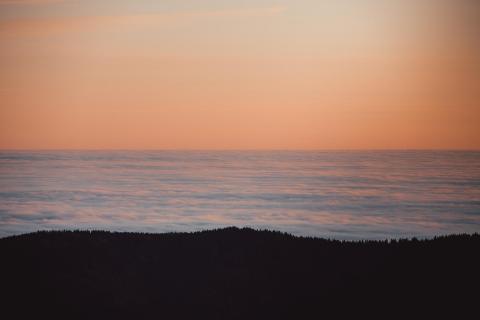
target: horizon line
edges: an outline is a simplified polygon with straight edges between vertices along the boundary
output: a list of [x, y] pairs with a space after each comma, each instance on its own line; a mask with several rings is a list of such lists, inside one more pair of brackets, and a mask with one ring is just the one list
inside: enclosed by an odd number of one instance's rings
[[220, 152], [225, 152], [229, 151], [233, 152], [246, 151], [244, 152], [259, 151], [269, 151], [267, 152], [283, 151], [300, 152], [298, 151], [325, 152], [331, 151], [335, 152], [350, 151], [417, 151], [468, 151], [479, 152], [480, 148], [315, 148], [317, 149], [309, 148], [264, 148], [240, 148], [236, 149], [220, 148], [4, 148], [6, 149], [0, 148], [0, 152], [7, 152], [38, 151], [190, 151], [194, 152], [197, 151], [206, 152], [204, 151], [213, 152], [215, 151]]

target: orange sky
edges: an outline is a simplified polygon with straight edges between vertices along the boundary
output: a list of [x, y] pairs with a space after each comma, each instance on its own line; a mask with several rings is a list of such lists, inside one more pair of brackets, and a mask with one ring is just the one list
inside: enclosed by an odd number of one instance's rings
[[480, 149], [480, 2], [469, 0], [278, 0], [215, 1], [211, 0], [0, 0], [0, 149], [356, 149], [411, 148]]

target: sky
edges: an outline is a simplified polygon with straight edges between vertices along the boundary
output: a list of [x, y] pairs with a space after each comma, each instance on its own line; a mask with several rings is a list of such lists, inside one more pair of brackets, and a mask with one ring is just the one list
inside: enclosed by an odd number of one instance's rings
[[473, 0], [222, 0], [0, 0], [0, 149], [480, 149], [480, 2]]

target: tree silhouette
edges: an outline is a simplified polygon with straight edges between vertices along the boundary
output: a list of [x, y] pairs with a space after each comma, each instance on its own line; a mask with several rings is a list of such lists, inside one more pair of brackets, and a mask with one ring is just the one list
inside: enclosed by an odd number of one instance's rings
[[0, 239], [2, 300], [0, 307], [5, 318], [25, 318], [32, 315], [38, 318], [99, 319], [205, 318], [214, 319], [287, 319], [359, 316], [404, 317], [420, 317], [449, 316], [458, 318], [476, 310], [477, 296], [474, 292], [479, 288], [479, 261], [480, 238], [479, 234], [442, 236], [431, 239], [400, 239], [388, 241], [360, 241], [356, 242], [297, 237], [276, 231], [231, 228], [191, 233], [144, 234], [140, 233], [114, 233], [102, 231], [81, 231], [39, 232]]

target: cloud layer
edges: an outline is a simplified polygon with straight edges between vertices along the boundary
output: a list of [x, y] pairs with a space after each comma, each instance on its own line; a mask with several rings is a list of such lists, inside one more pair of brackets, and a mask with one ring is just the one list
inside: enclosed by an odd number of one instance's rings
[[479, 153], [418, 152], [356, 153], [288, 152], [271, 153], [263, 152], [94, 152], [4, 153], [0, 157], [1, 178], [0, 183], [0, 236], [42, 229], [101, 229], [158, 232], [167, 231], [189, 231], [233, 225], [277, 229], [300, 235], [311, 235], [346, 239], [418, 236], [480, 231], [480, 180]]

